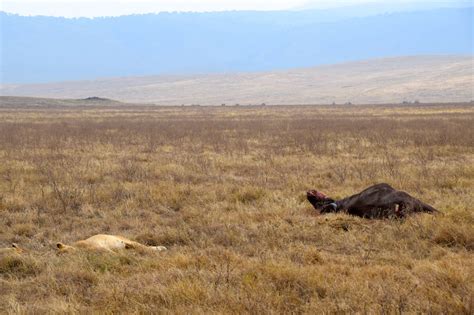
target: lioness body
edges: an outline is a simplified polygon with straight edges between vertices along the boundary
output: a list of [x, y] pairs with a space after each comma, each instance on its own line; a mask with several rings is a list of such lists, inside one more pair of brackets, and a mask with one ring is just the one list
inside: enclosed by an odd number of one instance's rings
[[167, 249], [163, 246], [147, 246], [133, 241], [121, 236], [109, 235], [103, 234], [99, 234], [88, 238], [84, 240], [78, 241], [70, 245], [66, 245], [62, 243], [58, 243], [57, 247], [60, 252], [75, 250], [79, 249], [97, 251], [113, 251], [127, 249], [137, 249], [152, 250], [161, 251]]

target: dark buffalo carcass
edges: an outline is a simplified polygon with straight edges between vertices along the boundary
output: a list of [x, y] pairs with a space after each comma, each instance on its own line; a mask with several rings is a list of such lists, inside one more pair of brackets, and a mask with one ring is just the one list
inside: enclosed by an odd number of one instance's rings
[[381, 183], [370, 187], [357, 194], [338, 200], [334, 200], [323, 193], [315, 190], [311, 190], [307, 192], [307, 199], [320, 213], [343, 212], [353, 215], [368, 218], [401, 218], [413, 213], [425, 212], [430, 213], [440, 213], [434, 208], [411, 196], [405, 192], [397, 190], [387, 184]]

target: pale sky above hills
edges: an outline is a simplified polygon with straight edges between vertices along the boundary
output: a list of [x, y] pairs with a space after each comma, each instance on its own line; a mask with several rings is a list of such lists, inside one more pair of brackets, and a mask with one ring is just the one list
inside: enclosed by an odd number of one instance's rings
[[300, 9], [310, 8], [313, 9], [323, 9], [362, 4], [383, 4], [404, 5], [412, 3], [424, 4], [452, 5], [458, 3], [469, 3], [465, 0], [400, 0], [396, 1], [392, 0], [274, 0], [0, 0], [0, 10], [11, 13], [23, 15], [41, 15], [54, 16], [77, 17], [115, 16], [124, 15], [146, 13], [154, 13], [166, 11], [199, 11], [252, 10], [277, 10]]

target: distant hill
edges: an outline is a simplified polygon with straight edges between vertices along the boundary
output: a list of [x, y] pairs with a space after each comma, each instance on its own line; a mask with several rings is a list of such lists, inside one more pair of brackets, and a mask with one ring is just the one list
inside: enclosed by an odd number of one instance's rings
[[5, 107], [13, 108], [16, 107], [35, 107], [76, 106], [109, 106], [126, 105], [120, 102], [108, 99], [98, 98], [94, 97], [82, 99], [58, 99], [30, 97], [6, 96], [0, 96], [0, 108]]
[[6, 85], [0, 88], [0, 95], [30, 96], [83, 99], [92, 96], [114, 99], [127, 102], [142, 102], [168, 105], [193, 104], [212, 105], [229, 104], [296, 104], [367, 103], [388, 103], [413, 102], [417, 100], [421, 102], [461, 102], [473, 100], [474, 83], [473, 78], [474, 63], [472, 56], [412, 56], [369, 60], [324, 66], [281, 71], [248, 73], [174, 76], [125, 77], [86, 81], [76, 81], [42, 84], [20, 85]]
[[1, 25], [1, 35], [0, 81], [4, 83], [26, 83], [71, 80], [87, 80], [102, 77], [235, 72], [270, 71], [392, 56], [431, 54], [472, 54], [472, 7], [466, 8], [452, 8], [378, 14], [370, 16], [363, 15], [363, 10], [334, 9], [330, 10], [278, 11], [263, 12], [245, 11], [199, 13], [163, 13], [104, 18], [78, 18], [72, 19], [38, 16], [22, 16], [0, 13]]

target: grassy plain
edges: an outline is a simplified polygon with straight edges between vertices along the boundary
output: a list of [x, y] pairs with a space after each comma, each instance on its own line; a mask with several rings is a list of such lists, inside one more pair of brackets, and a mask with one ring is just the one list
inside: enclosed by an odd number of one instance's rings
[[161, 105], [179, 105], [183, 104], [218, 105], [224, 103], [228, 105], [291, 104], [344, 104], [348, 102], [359, 104], [377, 104], [396, 101], [401, 102], [418, 100], [424, 103], [433, 102], [467, 102], [473, 99], [474, 56], [408, 56], [390, 58], [374, 59], [314, 67], [279, 71], [219, 74], [155, 76], [108, 78], [95, 80], [16, 85], [0, 84], [0, 95], [35, 96], [58, 98], [85, 98], [91, 96], [99, 96], [127, 102], [153, 103]]
[[[293, 107], [148, 107], [140, 106], [0, 107], [0, 246], [15, 242], [29, 251], [25, 254], [0, 256], [0, 312], [91, 312], [262, 313], [433, 313], [472, 314], [474, 310], [474, 135], [474, 109], [473, 105], [445, 104], [445, 105]], [[317, 188], [336, 198], [346, 196], [377, 182], [387, 182], [414, 195], [444, 212], [443, 216], [418, 215], [401, 221], [367, 220], [341, 214], [318, 216], [304, 198], [306, 189]], [[54, 244], [58, 241], [69, 243], [99, 233], [118, 234], [149, 245], [166, 245], [170, 251], [158, 254], [122, 252], [115, 255], [91, 253], [55, 255]]]

